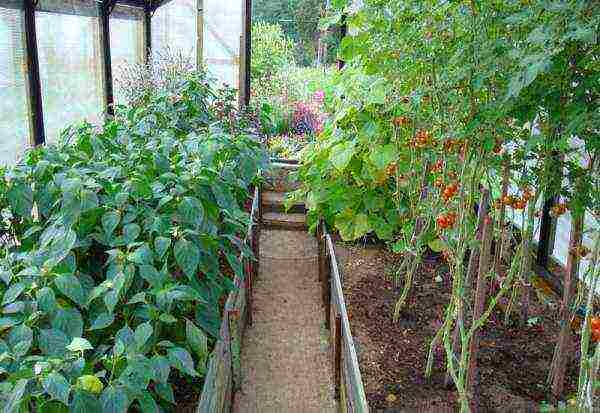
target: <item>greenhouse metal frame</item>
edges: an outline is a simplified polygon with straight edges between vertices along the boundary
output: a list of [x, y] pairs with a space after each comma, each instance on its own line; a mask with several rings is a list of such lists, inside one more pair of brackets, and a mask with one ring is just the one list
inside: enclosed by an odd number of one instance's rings
[[[37, 146], [47, 142], [44, 120], [44, 112], [38, 43], [39, 34], [36, 25], [36, 12], [51, 12], [56, 14], [97, 17], [99, 26], [99, 45], [104, 107], [103, 112], [110, 116], [114, 115], [115, 98], [114, 94], [110, 34], [111, 16], [117, 6], [126, 6], [143, 14], [142, 22], [143, 30], [144, 62], [147, 63], [152, 52], [152, 19], [156, 11], [174, 0], [26, 0], [2, 0], [0, 8], [23, 10], [23, 25], [26, 83], [27, 100], [29, 117], [29, 145]], [[239, 105], [248, 105], [250, 92], [251, 24], [252, 0], [235, 0], [240, 2], [242, 11], [241, 20], [242, 31], [240, 37], [239, 76]], [[205, 0], [195, 0], [197, 7], [196, 61], [199, 65], [203, 62], [205, 9]]]

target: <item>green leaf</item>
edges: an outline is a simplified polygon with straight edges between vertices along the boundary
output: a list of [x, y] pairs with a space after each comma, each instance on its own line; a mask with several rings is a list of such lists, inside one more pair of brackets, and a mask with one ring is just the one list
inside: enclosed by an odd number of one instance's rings
[[75, 337], [67, 347], [68, 350], [74, 352], [82, 352], [86, 350], [92, 350], [93, 346], [90, 344], [88, 340], [80, 337]]
[[353, 241], [367, 234], [372, 231], [368, 218], [365, 214], [360, 213], [355, 215], [351, 213], [345, 213], [336, 217], [335, 225], [344, 241]]
[[153, 257], [152, 252], [147, 244], [145, 243], [139, 247], [131, 253], [130, 253], [128, 257], [129, 261], [130, 261], [139, 265], [147, 264], [151, 264], [153, 261]]
[[108, 386], [103, 392], [100, 398], [103, 413], [126, 413], [129, 406], [130, 402], [124, 389], [113, 387], [115, 386]]
[[18, 357], [21, 357], [27, 354], [32, 344], [33, 340], [33, 332], [31, 328], [24, 324], [13, 327], [10, 331], [7, 338], [7, 343], [11, 348], [14, 355]]
[[11, 186], [7, 194], [7, 198], [11, 207], [14, 211], [17, 214], [24, 218], [31, 218], [31, 213], [33, 206], [34, 199], [33, 192], [30, 186], [19, 182]]
[[191, 225], [197, 229], [203, 224], [205, 215], [204, 208], [201, 202], [197, 198], [191, 197], [184, 197], [180, 204], [178, 208], [178, 214], [182, 222], [183, 223]]
[[139, 268], [139, 273], [141, 277], [145, 280], [154, 288], [159, 289], [163, 287], [165, 281], [164, 277], [154, 266], [150, 265], [141, 265]]
[[77, 387], [90, 393], [97, 394], [103, 393], [104, 386], [101, 380], [97, 377], [93, 375], [83, 375], [77, 379]]
[[397, 156], [397, 152], [394, 144], [389, 144], [380, 147], [376, 147], [370, 154], [370, 159], [376, 167], [380, 169], [384, 169], [391, 163], [396, 160]]
[[63, 274], [56, 277], [54, 282], [60, 292], [81, 306], [85, 306], [87, 302], [86, 297], [80, 282], [78, 278], [73, 275], [67, 274]]
[[155, 390], [160, 397], [165, 400], [173, 404], [175, 404], [175, 400], [174, 396], [173, 391], [170, 384], [166, 383], [156, 383], [155, 386]]
[[438, 238], [436, 238], [428, 243], [428, 245], [431, 250], [435, 252], [441, 252], [445, 250], [446, 246], [445, 242]]
[[19, 408], [27, 387], [28, 381], [27, 379], [19, 379], [16, 383], [4, 405], [3, 413], [15, 413], [19, 412]]
[[190, 320], [186, 320], [186, 338], [189, 345], [192, 350], [196, 353], [198, 357], [203, 358], [208, 355], [208, 339], [204, 332], [200, 329], [192, 322]]
[[155, 355], [151, 360], [155, 372], [155, 376], [158, 382], [167, 383], [169, 378], [170, 372], [171, 367], [169, 361], [166, 357], [159, 355]]
[[198, 376], [198, 373], [194, 369], [194, 363], [192, 358], [188, 351], [183, 348], [179, 347], [175, 347], [167, 349], [167, 356], [172, 366], [180, 371], [193, 377]]
[[137, 224], [133, 223], [125, 226], [123, 230], [123, 237], [126, 244], [129, 244], [133, 242], [137, 239], [141, 232], [141, 227]]
[[146, 413], [146, 412], [151, 413], [159, 413], [159, 408], [158, 406], [152, 397], [150, 393], [146, 392], [142, 392], [137, 398], [140, 406], [140, 411]]
[[93, 331], [94, 330], [98, 330], [103, 329], [111, 325], [114, 321], [114, 314], [110, 313], [100, 313], [94, 320], [91, 324], [89, 330]]
[[64, 309], [62, 308], [57, 311], [55, 317], [50, 321], [53, 327], [62, 331], [71, 338], [77, 337], [81, 337], [83, 333], [83, 329], [84, 325], [83, 319], [79, 311], [74, 308], [70, 308]]
[[18, 282], [10, 286], [4, 293], [2, 303], [2, 307], [13, 302], [18, 298], [25, 289], [26, 285], [22, 282]]
[[153, 330], [152, 325], [148, 322], [139, 325], [136, 329], [134, 333], [134, 338], [138, 349], [142, 349], [148, 340], [152, 336]]
[[52, 372], [42, 379], [42, 385], [45, 391], [49, 394], [52, 399], [60, 401], [66, 405], [69, 406], [69, 401], [70, 385], [66, 379], [60, 373]]
[[156, 251], [157, 257], [159, 260], [163, 260], [162, 259], [170, 247], [171, 245], [171, 239], [169, 238], [161, 237], [157, 237], [154, 242], [155, 251]]
[[330, 160], [336, 169], [342, 171], [346, 168], [356, 151], [355, 146], [355, 142], [351, 141], [345, 141], [333, 147], [331, 150]]
[[121, 219], [121, 213], [113, 211], [109, 211], [103, 215], [101, 219], [102, 227], [104, 231], [104, 234], [107, 240], [110, 240]]
[[66, 347], [69, 343], [69, 339], [61, 330], [55, 329], [41, 329], [39, 333], [39, 343], [40, 349], [42, 353], [47, 355], [61, 357], [66, 353]]
[[89, 392], [84, 390], [76, 389], [74, 392], [74, 396], [70, 406], [70, 413], [103, 413], [102, 406], [99, 401], [94, 395]]
[[175, 258], [177, 263], [186, 275], [190, 277], [194, 277], [200, 260], [200, 253], [198, 247], [191, 242], [184, 239], [180, 239], [175, 245], [174, 250]]
[[38, 309], [47, 313], [53, 313], [57, 308], [57, 304], [54, 291], [48, 287], [44, 287], [37, 292], [36, 297], [37, 302], [38, 306]]

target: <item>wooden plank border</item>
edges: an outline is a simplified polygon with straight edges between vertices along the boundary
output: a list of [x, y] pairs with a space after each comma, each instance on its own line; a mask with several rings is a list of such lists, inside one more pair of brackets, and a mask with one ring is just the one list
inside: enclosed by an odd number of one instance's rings
[[241, 385], [241, 351], [243, 335], [247, 325], [252, 323], [252, 289], [253, 281], [258, 273], [258, 262], [260, 222], [260, 188], [258, 185], [254, 190], [250, 221], [246, 235], [243, 242], [252, 252], [254, 256], [243, 258], [243, 264], [245, 280], [236, 275], [234, 279], [235, 290], [230, 292], [225, 305], [220, 332], [220, 338], [217, 342], [209, 361], [209, 365], [198, 407], [196, 411], [200, 413], [227, 413], [231, 411], [235, 392]]
[[369, 410], [355, 347], [350, 327], [342, 286], [343, 280], [336, 257], [334, 244], [323, 222], [321, 222], [319, 232], [324, 238], [330, 273], [330, 306], [329, 311], [330, 327], [335, 383], [338, 387], [335, 394], [340, 397], [341, 404], [340, 409], [345, 412], [369, 412]]

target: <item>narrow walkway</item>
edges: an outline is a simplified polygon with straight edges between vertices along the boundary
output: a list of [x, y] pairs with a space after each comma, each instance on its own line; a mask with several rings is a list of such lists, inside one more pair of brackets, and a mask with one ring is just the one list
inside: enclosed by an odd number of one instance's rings
[[333, 398], [332, 365], [327, 335], [324, 325], [325, 317], [321, 300], [317, 260], [318, 251], [316, 239], [304, 231], [296, 231], [267, 229], [261, 231], [260, 244], [260, 267], [258, 279], [254, 283], [253, 294], [254, 298], [253, 325], [246, 330], [242, 349], [242, 390], [237, 392], [233, 408], [234, 413], [269, 412], [335, 412], [336, 404]]

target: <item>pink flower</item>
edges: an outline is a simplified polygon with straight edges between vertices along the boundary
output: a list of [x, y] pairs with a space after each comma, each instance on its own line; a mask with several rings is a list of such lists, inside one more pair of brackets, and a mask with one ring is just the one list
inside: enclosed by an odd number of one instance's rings
[[325, 94], [324, 91], [320, 90], [314, 93], [313, 98], [316, 102], [321, 103], [323, 103], [325, 98]]

